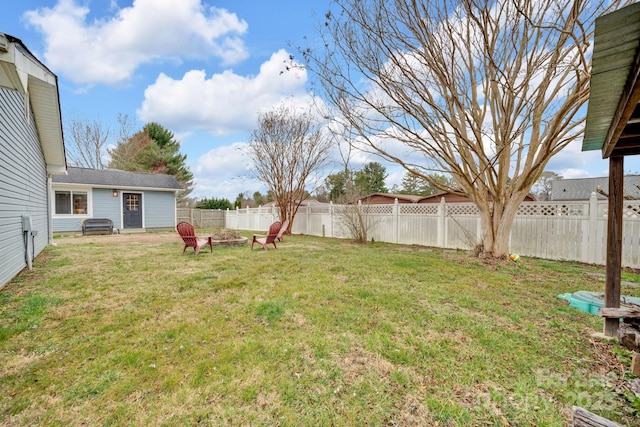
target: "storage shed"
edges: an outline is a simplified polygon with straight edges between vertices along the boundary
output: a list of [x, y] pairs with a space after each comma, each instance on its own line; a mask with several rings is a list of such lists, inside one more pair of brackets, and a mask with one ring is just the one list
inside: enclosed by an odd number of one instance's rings
[[110, 219], [115, 229], [121, 231], [145, 231], [149, 229], [174, 229], [176, 225], [176, 194], [183, 189], [175, 178], [170, 175], [122, 171], [110, 169], [94, 169], [69, 167], [67, 175], [54, 177], [51, 191], [53, 227], [53, 232], [82, 232], [84, 220], [97, 218]]

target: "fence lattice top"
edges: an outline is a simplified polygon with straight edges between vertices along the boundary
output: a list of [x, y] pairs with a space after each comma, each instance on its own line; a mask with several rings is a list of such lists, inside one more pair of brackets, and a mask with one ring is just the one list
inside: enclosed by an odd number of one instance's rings
[[399, 209], [400, 209], [399, 213], [402, 214], [428, 215], [437, 215], [439, 206], [436, 204], [405, 204], [399, 205]]

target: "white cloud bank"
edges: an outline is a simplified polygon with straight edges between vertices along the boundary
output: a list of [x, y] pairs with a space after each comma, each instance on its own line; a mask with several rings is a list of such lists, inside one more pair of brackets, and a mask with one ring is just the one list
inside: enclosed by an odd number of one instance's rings
[[139, 66], [156, 61], [179, 61], [183, 58], [202, 58], [217, 57], [226, 65], [233, 64], [248, 58], [248, 53], [240, 36], [247, 31], [248, 24], [225, 9], [203, 6], [200, 0], [167, 1], [163, 0], [134, 0], [132, 7], [120, 8], [114, 16], [94, 20], [88, 23], [89, 8], [78, 4], [73, 0], [59, 0], [53, 8], [42, 8], [24, 13], [25, 20], [43, 34], [45, 39], [45, 62], [56, 72], [76, 83], [85, 85], [104, 84], [121, 84], [130, 80]]
[[248, 144], [243, 142], [236, 142], [231, 144], [212, 149], [198, 158], [192, 170], [196, 177], [197, 184], [194, 196], [199, 198], [224, 197], [233, 202], [238, 194], [246, 192], [252, 195], [255, 190], [266, 194], [266, 186], [253, 177], [250, 159], [246, 156]]
[[190, 70], [180, 79], [174, 79], [161, 72], [156, 81], [145, 90], [145, 99], [137, 113], [140, 119], [146, 122], [157, 121], [177, 130], [190, 129], [199, 129], [218, 136], [239, 132], [247, 132], [255, 127], [258, 112], [274, 106], [286, 98], [302, 104], [309, 103], [309, 96], [305, 90], [307, 78], [306, 71], [302, 69], [285, 71], [285, 63], [289, 58], [289, 54], [284, 50], [279, 50], [260, 66], [259, 74], [252, 76], [241, 76], [229, 70], [207, 77], [204, 70]]

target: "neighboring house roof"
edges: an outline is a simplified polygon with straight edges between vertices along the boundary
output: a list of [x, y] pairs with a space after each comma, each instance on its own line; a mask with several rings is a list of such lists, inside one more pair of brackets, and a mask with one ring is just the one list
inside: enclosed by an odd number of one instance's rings
[[[598, 177], [596, 178], [567, 179], [553, 180], [552, 185], [551, 200], [558, 201], [585, 200], [589, 200], [592, 193], [596, 193], [598, 200], [604, 200], [608, 199], [597, 191], [599, 186], [604, 192], [608, 193], [608, 177]], [[629, 196], [635, 199], [640, 199], [640, 175], [628, 175], [624, 177], [623, 185], [625, 193]]]
[[358, 199], [361, 203], [374, 204], [389, 204], [394, 203], [395, 199], [398, 199], [398, 203], [418, 203], [426, 196], [412, 195], [403, 194], [381, 193], [373, 193]]
[[315, 206], [328, 205], [328, 203], [318, 201], [317, 199], [306, 199], [301, 202], [300, 206]]
[[53, 73], [32, 54], [20, 39], [0, 33], [0, 86], [28, 95], [28, 100], [34, 115], [36, 125], [45, 160], [48, 174], [65, 174], [66, 164], [57, 76]]
[[[441, 192], [439, 193], [427, 196], [399, 194], [375, 193], [365, 196], [359, 199], [362, 203], [373, 204], [393, 204], [396, 198], [400, 204], [415, 203], [421, 204], [428, 203], [440, 203], [441, 199], [444, 198], [446, 203], [469, 203], [470, 199], [465, 196], [461, 196], [448, 192]], [[529, 195], [525, 197], [525, 201], [535, 201], [535, 197]]]
[[69, 167], [67, 175], [54, 176], [51, 180], [55, 183], [79, 184], [90, 185], [93, 187], [129, 189], [145, 188], [159, 190], [181, 190], [182, 188], [174, 176], [170, 175], [147, 173], [122, 171], [113, 169], [96, 169]]
[[443, 197], [447, 203], [468, 203], [472, 201], [469, 198], [465, 196], [456, 195], [449, 192], [442, 192], [427, 196], [423, 196], [418, 203], [440, 203]]
[[[318, 201], [317, 199], [306, 199], [300, 202], [300, 206], [313, 206], [328, 205], [328, 203]], [[272, 207], [277, 206], [276, 201], [272, 201], [267, 203], [266, 202], [263, 206], [262, 204], [261, 207]]]

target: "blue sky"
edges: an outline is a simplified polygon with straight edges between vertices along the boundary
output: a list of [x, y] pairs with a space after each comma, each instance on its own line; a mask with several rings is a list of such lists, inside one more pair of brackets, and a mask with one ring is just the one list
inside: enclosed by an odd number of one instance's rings
[[[194, 196], [235, 198], [240, 192], [266, 191], [265, 187], [252, 176], [249, 159], [243, 153], [250, 132], [255, 126], [258, 111], [267, 109], [288, 98], [302, 103], [309, 99], [309, 76], [303, 71], [281, 74], [287, 56], [296, 53], [294, 47], [305, 43], [304, 37], [313, 37], [330, 0], [90, 0], [23, 0], [4, 3], [0, 18], [0, 31], [21, 39], [32, 52], [58, 76], [63, 120], [73, 117], [97, 119], [111, 126], [113, 134], [117, 133], [116, 117], [120, 112], [135, 118], [137, 130], [150, 121], [158, 122], [173, 132], [181, 143], [181, 151], [187, 155], [187, 162], [196, 179]], [[599, 152], [582, 153], [579, 140], [551, 160], [547, 168], [568, 178], [606, 176], [609, 163], [601, 159]], [[388, 187], [400, 183], [402, 171], [388, 164]], [[640, 174], [640, 162], [634, 157], [627, 158], [624, 170]], [[381, 161], [376, 158], [359, 158], [351, 165], [357, 169], [365, 161]]]

